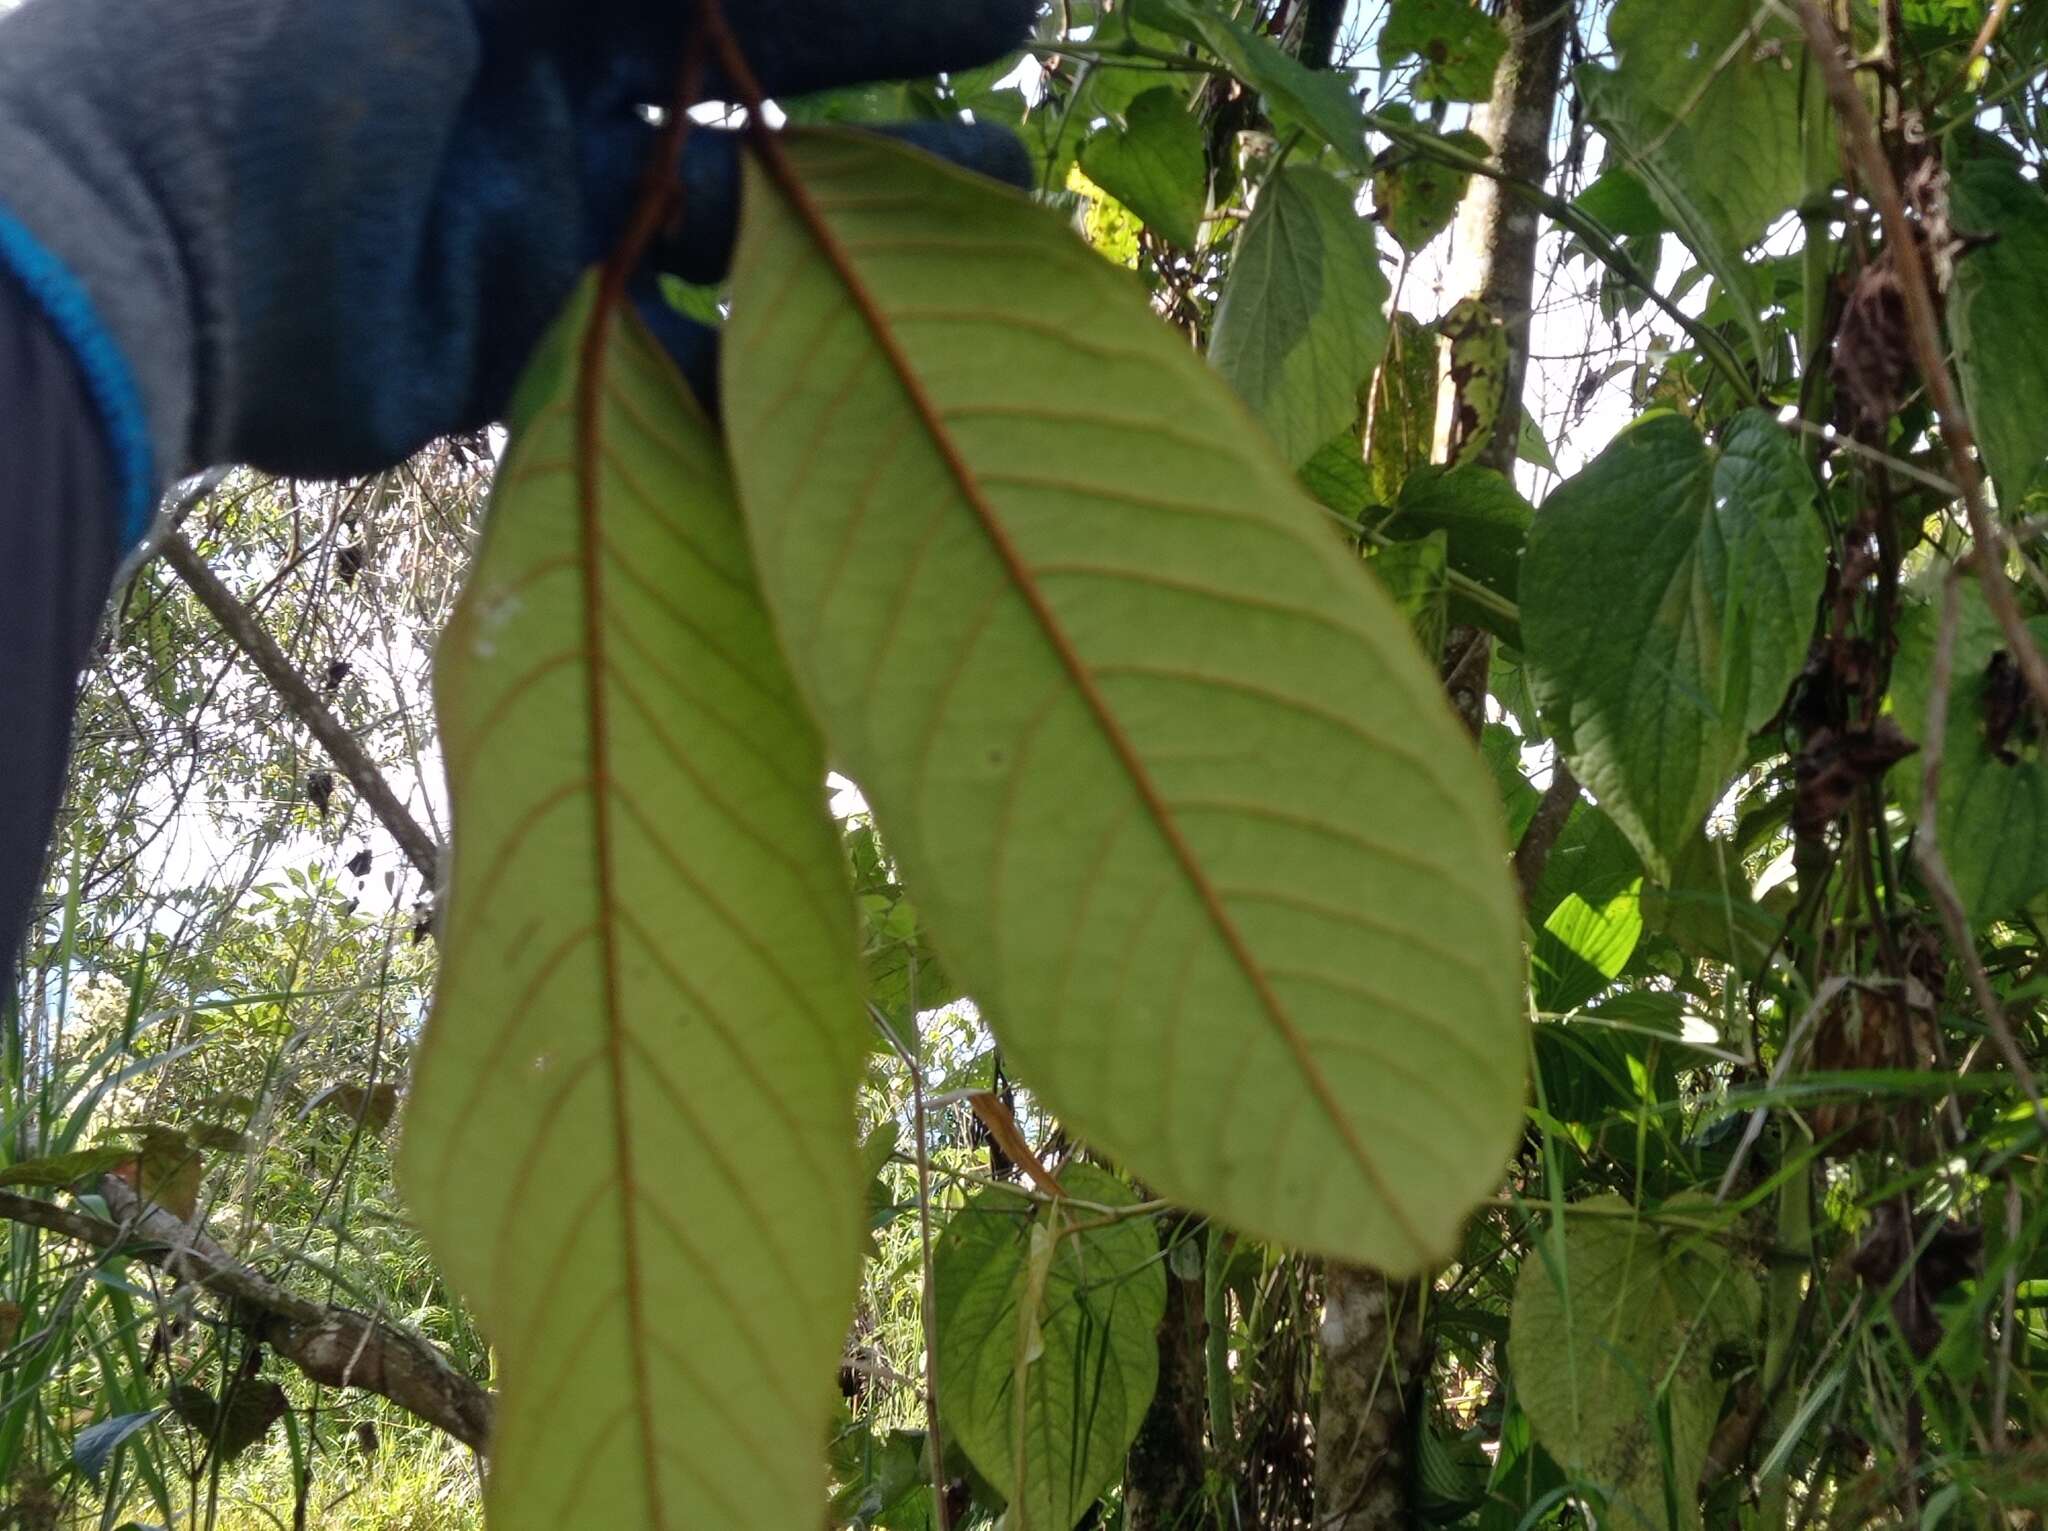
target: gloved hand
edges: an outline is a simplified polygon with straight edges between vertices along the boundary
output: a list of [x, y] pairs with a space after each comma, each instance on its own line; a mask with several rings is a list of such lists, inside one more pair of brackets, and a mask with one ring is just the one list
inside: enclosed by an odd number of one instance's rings
[[[199, 466], [236, 461], [302, 477], [343, 477], [387, 467], [437, 435], [477, 428], [502, 410], [529, 354], [585, 267], [609, 253], [629, 213], [654, 133], [640, 107], [669, 104], [700, 0], [31, 0], [0, 23], [0, 254], [77, 353], [122, 470], [130, 541], [141, 534], [162, 485]], [[1036, 0], [724, 0], [726, 15], [764, 89], [774, 95], [979, 66], [1022, 42]], [[661, 244], [658, 258], [702, 281], [722, 271], [732, 242], [737, 180], [732, 137], [695, 131], [685, 157], [683, 224]], [[1022, 179], [1023, 151], [1001, 130], [927, 123], [905, 134], [970, 166]], [[731, 88], [714, 66], [705, 78], [705, 99], [730, 99]]]

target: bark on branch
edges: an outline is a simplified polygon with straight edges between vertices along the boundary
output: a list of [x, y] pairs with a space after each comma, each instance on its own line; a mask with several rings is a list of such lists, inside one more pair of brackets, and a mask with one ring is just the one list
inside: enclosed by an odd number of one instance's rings
[[431, 888], [435, 883], [440, 848], [400, 801], [358, 739], [336, 717], [251, 612], [216, 575], [182, 533], [173, 532], [162, 540], [161, 555], [223, 628], [232, 643], [263, 676], [297, 718], [309, 729], [345, 779], [349, 782]]
[[311, 1379], [326, 1386], [360, 1389], [383, 1397], [479, 1452], [485, 1450], [494, 1405], [490, 1392], [455, 1368], [437, 1348], [413, 1333], [351, 1309], [329, 1306], [297, 1295], [236, 1260], [204, 1233], [158, 1206], [143, 1203], [125, 1182], [109, 1175], [99, 1187], [117, 1222], [11, 1192], [0, 1191], [0, 1219], [40, 1228], [108, 1252], [130, 1253], [185, 1282], [230, 1300], [261, 1318], [264, 1340]]
[[1551, 853], [1579, 798], [1580, 786], [1560, 755], [1554, 763], [1551, 780], [1524, 832], [1514, 854], [1514, 869], [1525, 909], [1541, 881]]

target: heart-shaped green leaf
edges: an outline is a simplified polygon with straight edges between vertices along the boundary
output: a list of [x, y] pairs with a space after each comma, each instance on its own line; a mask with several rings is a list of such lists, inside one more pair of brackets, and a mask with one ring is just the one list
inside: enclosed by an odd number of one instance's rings
[[589, 302], [565, 319], [526, 382], [471, 585], [441, 645], [435, 678], [454, 809], [455, 847], [439, 983], [406, 1120], [401, 1183], [437, 1254], [492, 1338], [502, 1374], [487, 1495], [491, 1528], [814, 1526], [825, 1496], [821, 1454], [859, 1249], [862, 1175], [851, 1109], [863, 1052], [859, 983], [842, 856], [825, 810], [823, 753], [777, 656], [716, 439], [668, 361], [632, 320], [615, 320], [599, 349], [590, 436], [577, 427], [575, 376]]
[[948, 1225], [934, 1259], [934, 1297], [939, 1389], [946, 1425], [984, 1476], [1005, 1496], [1019, 1531], [1067, 1531], [1120, 1472], [1156, 1385], [1158, 1359], [1157, 1331], [1166, 1303], [1165, 1274], [1152, 1221], [1144, 1217], [1110, 1221], [1100, 1209], [1129, 1206], [1135, 1200], [1120, 1181], [1083, 1163], [1061, 1171], [1066, 1190], [1093, 1208], [1062, 1202], [1037, 1209], [1006, 1188], [975, 1193]]
[[1206, 201], [1206, 150], [1202, 128], [1190, 113], [1186, 98], [1172, 87], [1157, 87], [1138, 96], [1127, 109], [1124, 127], [1106, 126], [1090, 137], [1080, 151], [1079, 162], [1085, 174], [1122, 203], [1164, 238], [1187, 249], [1194, 246]]
[[[1615, 1524], [1650, 1531], [1701, 1525], [1696, 1489], [1727, 1382], [1714, 1363], [1716, 1347], [1753, 1335], [1761, 1311], [1754, 1279], [1711, 1239], [1638, 1221], [1628, 1201], [1611, 1194], [1571, 1208], [1564, 1234], [1522, 1265], [1513, 1309], [1510, 1352], [1518, 1394], [1539, 1439], [1558, 1460], [1606, 1494]], [[1677, 1521], [1665, 1512], [1667, 1484], [1676, 1490]]]
[[951, 971], [982, 1005], [1018, 1069], [1068, 1124], [1160, 1191], [1269, 1237], [1399, 1270], [1448, 1254], [1466, 1210], [1490, 1189], [1521, 1118], [1520, 917], [1506, 876], [1498, 795], [1397, 611], [1216, 377], [1150, 313], [1137, 289], [1027, 199], [892, 143], [806, 131], [783, 138], [776, 165], [751, 172], [724, 363], [726, 420], [758, 564], [792, 663], [843, 767], [862, 784]]
[[1238, 250], [1214, 320], [1210, 360], [1259, 416], [1291, 464], [1305, 463], [1339, 430], [1357, 419], [1358, 397], [1384, 352], [1389, 328], [1383, 310], [1390, 289], [1379, 269], [1371, 227], [1356, 213], [1349, 188], [1323, 171], [1288, 168], [1267, 182]]
[[1743, 758], [1746, 736], [1774, 715], [1805, 659], [1826, 570], [1826, 539], [1814, 509], [1811, 476], [1783, 428], [1761, 411], [1746, 411], [1730, 424], [1719, 447], [1710, 446], [1686, 420], [1670, 414], [1645, 417], [1551, 497], [1532, 525], [1519, 585], [1523, 632], [1537, 703], [1573, 769], [1634, 843], [1657, 878], [1668, 883], [1674, 857], [1693, 835]]

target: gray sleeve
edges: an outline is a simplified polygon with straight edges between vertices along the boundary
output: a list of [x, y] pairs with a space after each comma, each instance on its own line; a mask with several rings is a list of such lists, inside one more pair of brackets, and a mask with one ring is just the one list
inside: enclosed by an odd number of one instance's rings
[[96, 410], [71, 355], [14, 281], [0, 270], [0, 716], [6, 726], [0, 751], [0, 1010], [11, 1006], [15, 958], [41, 882], [55, 814], [63, 791], [77, 685], [119, 556], [120, 489]]

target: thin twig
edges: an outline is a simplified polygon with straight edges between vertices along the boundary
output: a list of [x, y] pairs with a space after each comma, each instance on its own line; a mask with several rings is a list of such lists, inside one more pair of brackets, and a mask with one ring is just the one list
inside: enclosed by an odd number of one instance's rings
[[1791, 429], [1808, 435], [1832, 450], [1841, 450], [1915, 482], [1952, 500], [1962, 498], [1962, 491], [1957, 484], [1906, 459], [1871, 446], [1853, 437], [1801, 417], [1795, 417], [1783, 423]]
[[1996, 1451], [2003, 1452], [2009, 1448], [2007, 1404], [2012, 1367], [2019, 1260], [2017, 1252], [2022, 1230], [2022, 1210], [2019, 1190], [2008, 1170], [2005, 1176], [2004, 1194], [2005, 1228], [2007, 1246], [2001, 1296], [2001, 1316], [1991, 1408], [1992, 1445]]
[[1984, 55], [2004, 21], [2014, 0], [1994, 0], [1991, 8], [1964, 58], [1947, 87], [1952, 90], [1965, 83], [1973, 66]]

